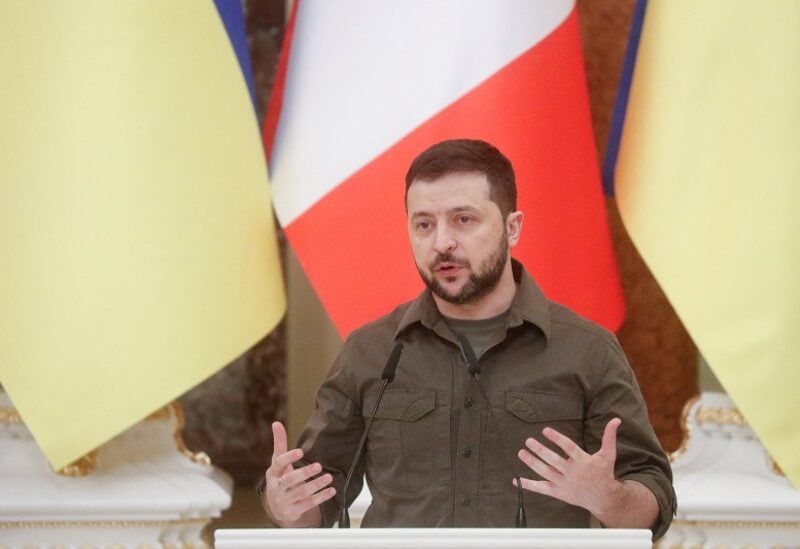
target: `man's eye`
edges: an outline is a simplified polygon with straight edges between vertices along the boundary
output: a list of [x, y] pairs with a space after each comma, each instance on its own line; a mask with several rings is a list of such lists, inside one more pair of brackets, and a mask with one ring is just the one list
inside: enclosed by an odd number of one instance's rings
[[458, 219], [459, 223], [464, 224], [471, 222], [472, 218], [468, 216], [460, 216]]
[[422, 230], [426, 230], [430, 228], [430, 222], [426, 221], [421, 221], [417, 223], [417, 229]]

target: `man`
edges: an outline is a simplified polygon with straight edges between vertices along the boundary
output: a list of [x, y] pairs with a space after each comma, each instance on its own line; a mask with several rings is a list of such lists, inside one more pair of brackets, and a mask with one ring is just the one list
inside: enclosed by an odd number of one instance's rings
[[607, 527], [652, 528], [657, 537], [667, 529], [676, 508], [669, 464], [652, 430], [638, 385], [614, 336], [562, 306], [547, 300], [521, 265], [509, 256], [521, 236], [524, 214], [516, 210], [516, 188], [512, 164], [491, 144], [474, 140], [452, 140], [434, 145], [414, 160], [406, 177], [406, 204], [409, 236], [418, 272], [428, 288], [416, 299], [351, 334], [317, 394], [317, 408], [300, 437], [299, 449], [289, 450], [283, 425], [273, 424], [275, 450], [265, 478], [264, 506], [279, 526], [331, 526], [338, 516], [344, 479], [378, 392], [383, 365], [397, 340], [405, 344], [394, 382], [387, 388], [368, 438], [365, 456], [347, 495], [349, 504], [360, 489], [365, 472], [374, 499], [362, 522], [363, 526], [513, 526], [517, 496], [511, 469], [474, 377], [469, 375], [458, 346], [457, 332], [467, 337], [479, 358], [482, 384], [497, 415], [498, 428], [528, 469], [522, 481], [528, 525], [544, 527], [587, 527], [592, 514]]

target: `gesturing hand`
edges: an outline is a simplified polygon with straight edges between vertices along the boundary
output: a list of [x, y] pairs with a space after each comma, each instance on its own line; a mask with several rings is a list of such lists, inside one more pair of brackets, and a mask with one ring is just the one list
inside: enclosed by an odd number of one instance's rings
[[272, 426], [274, 442], [274, 449], [270, 467], [265, 472], [266, 484], [264, 502], [268, 512], [273, 520], [280, 526], [320, 526], [321, 516], [318, 506], [333, 497], [337, 491], [332, 487], [327, 487], [332, 481], [332, 476], [327, 474], [311, 479], [322, 471], [322, 466], [317, 462], [295, 469], [293, 464], [303, 457], [303, 451], [299, 449], [288, 450], [286, 430], [280, 422], [274, 422]]
[[618, 498], [621, 485], [615, 478], [614, 469], [616, 458], [616, 434], [622, 420], [615, 418], [608, 422], [604, 430], [600, 449], [595, 454], [589, 454], [567, 437], [552, 428], [544, 428], [543, 435], [558, 446], [565, 454], [566, 458], [532, 438], [525, 440], [526, 448], [519, 451], [518, 456], [526, 465], [541, 476], [543, 480], [536, 481], [525, 478], [521, 479], [522, 487], [527, 490], [556, 498], [570, 504], [582, 507], [599, 517], [604, 514], [611, 502]]

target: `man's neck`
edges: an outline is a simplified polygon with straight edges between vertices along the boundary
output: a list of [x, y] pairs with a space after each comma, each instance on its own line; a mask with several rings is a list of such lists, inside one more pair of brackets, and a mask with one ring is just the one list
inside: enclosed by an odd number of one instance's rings
[[454, 304], [446, 301], [434, 294], [433, 298], [441, 314], [449, 318], [465, 320], [477, 320], [490, 318], [500, 315], [509, 309], [515, 295], [517, 288], [513, 275], [510, 260], [504, 270], [500, 280], [497, 285], [491, 292], [474, 303], [462, 304]]

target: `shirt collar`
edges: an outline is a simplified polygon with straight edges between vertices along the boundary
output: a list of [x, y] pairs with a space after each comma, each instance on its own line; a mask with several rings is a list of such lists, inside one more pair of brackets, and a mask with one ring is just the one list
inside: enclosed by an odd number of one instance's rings
[[[512, 268], [517, 286], [517, 290], [511, 304], [506, 321], [506, 328], [519, 326], [525, 322], [529, 323], [539, 328], [549, 342], [551, 330], [551, 322], [549, 310], [549, 302], [534, 280], [527, 272], [522, 264], [512, 258]], [[402, 317], [395, 334], [395, 339], [412, 324], [419, 323], [430, 330], [435, 330], [438, 323], [444, 320], [437, 307], [430, 290], [426, 288], [409, 306]]]

